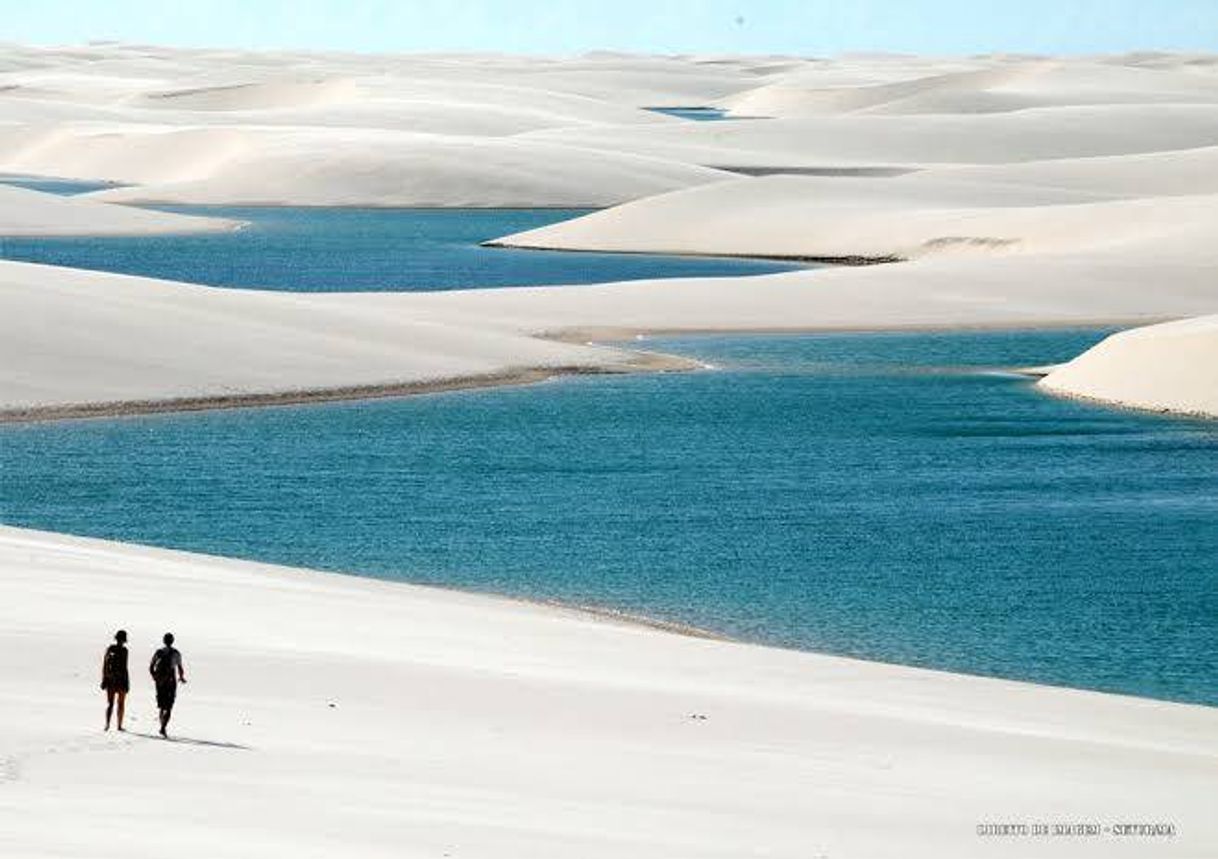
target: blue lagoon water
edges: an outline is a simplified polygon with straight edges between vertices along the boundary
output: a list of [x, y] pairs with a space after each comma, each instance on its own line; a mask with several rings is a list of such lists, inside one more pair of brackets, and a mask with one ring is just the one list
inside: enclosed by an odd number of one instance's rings
[[689, 106], [685, 107], [651, 107], [647, 109], [653, 112], [688, 120], [697, 121], [717, 121], [733, 119], [722, 109], [703, 106]]
[[724, 258], [557, 252], [483, 247], [478, 243], [586, 214], [589, 210], [555, 209], [384, 209], [230, 207], [161, 207], [181, 213], [229, 218], [250, 223], [234, 233], [125, 237], [0, 237], [0, 258], [188, 281], [217, 286], [299, 291], [407, 291], [550, 284], [583, 284], [647, 278], [747, 275], [792, 270], [801, 266], [776, 261]]
[[[604, 606], [708, 627], [750, 640], [932, 667], [1213, 704], [1218, 696], [1218, 424], [1104, 409], [1042, 396], [1007, 368], [1064, 361], [1106, 334], [1084, 331], [714, 337], [656, 340], [649, 347], [696, 356], [720, 369], [694, 374], [563, 379], [536, 386], [351, 403], [0, 426], [0, 522], [359, 574]], [[481, 241], [581, 214], [579, 210], [395, 210], [178, 207], [252, 222], [238, 233], [136, 238], [0, 239], [0, 256], [237, 287], [290, 290], [410, 290], [766, 272], [793, 266], [761, 261], [519, 251], [479, 247]]]
[[690, 374], [561, 379], [532, 387], [437, 394], [403, 399], [0, 427], [0, 518], [6, 523], [375, 576], [605, 606], [701, 625], [750, 640], [946, 669], [1218, 705], [1218, 424], [1111, 410], [1047, 397], [1002, 368], [1064, 360], [1104, 336], [1102, 331], [683, 338], [652, 341], [648, 347], [698, 356], [720, 369]]
[[65, 196], [71, 196], [118, 186], [114, 183], [61, 178], [8, 174], [0, 176], [0, 184], [10, 185], [37, 191]]

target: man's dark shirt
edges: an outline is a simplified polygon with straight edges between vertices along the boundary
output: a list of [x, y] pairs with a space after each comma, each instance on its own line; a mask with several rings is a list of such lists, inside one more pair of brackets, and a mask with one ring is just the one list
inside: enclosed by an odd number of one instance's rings
[[176, 686], [181, 666], [181, 654], [177, 649], [171, 646], [164, 646], [156, 651], [150, 664], [150, 670], [158, 686], [163, 684]]

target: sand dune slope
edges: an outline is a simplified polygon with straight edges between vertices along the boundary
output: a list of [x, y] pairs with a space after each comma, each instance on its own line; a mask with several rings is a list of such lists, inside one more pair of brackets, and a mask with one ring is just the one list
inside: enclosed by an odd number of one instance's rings
[[853, 112], [899, 114], [993, 113], [1069, 105], [1135, 104], [1151, 103], [1218, 104], [1218, 90], [1212, 77], [1181, 66], [1151, 69], [1095, 60], [1068, 61], [1044, 58], [979, 61], [971, 68], [869, 85], [827, 86], [805, 70], [797, 70], [757, 88], [725, 98], [719, 103], [734, 114], [791, 118]]
[[705, 167], [642, 156], [606, 153], [513, 138], [407, 133], [392, 130], [308, 129], [148, 126], [122, 125], [64, 127], [47, 133], [9, 132], [10, 167], [17, 172], [97, 177], [133, 184], [97, 193], [94, 198], [115, 202], [319, 205], [457, 206], [600, 206], [725, 178], [729, 175]]
[[1038, 383], [1043, 388], [1057, 393], [1105, 401], [1138, 408], [1206, 415], [1218, 418], [1218, 316], [1209, 316], [1138, 328], [1113, 335], [1074, 360], [1057, 368]]
[[[1205, 857], [1218, 845], [1209, 799], [1218, 788], [1214, 754], [1218, 725], [1216, 710], [966, 677], [680, 636], [555, 609], [462, 594], [4, 528], [0, 530], [0, 690], [17, 705], [0, 708], [0, 830], [6, 855], [127, 857], [158, 840], [184, 859], [287, 855], [569, 857], [909, 856], [973, 857], [999, 848], [1005, 856]], [[980, 838], [978, 824], [1040, 821], [1163, 822], [1176, 826], [1175, 838]], [[164, 629], [176, 632], [190, 681], [180, 691], [171, 744], [155, 739], [151, 694], [143, 666]], [[96, 688], [100, 653], [119, 624], [131, 635], [133, 677], [128, 734], [101, 733], [102, 697]]]
[[973, 182], [1029, 186], [1060, 191], [1075, 191], [1120, 197], [1202, 194], [1218, 192], [1218, 146], [1193, 149], [1100, 157], [1061, 159], [1012, 164], [969, 166], [942, 166], [915, 175]]
[[426, 383], [475, 376], [508, 376], [530, 368], [581, 367], [592, 369], [624, 366], [624, 356], [612, 351], [551, 343], [492, 329], [454, 326], [409, 305], [392, 318], [361, 302], [319, 304], [307, 295], [219, 289], [115, 275], [9, 262], [0, 263], [0, 327], [0, 400], [8, 409], [78, 403], [131, 402], [201, 397], [214, 398], [356, 386]]
[[508, 139], [385, 134], [355, 138], [342, 133], [308, 133], [290, 137], [257, 135], [245, 146], [244, 153], [203, 178], [174, 182], [156, 182], [98, 192], [94, 197], [111, 202], [141, 203], [426, 206], [600, 206], [716, 180], [729, 175], [707, 168], [640, 156], [591, 152], [577, 148]]
[[[1001, 254], [1083, 250], [1091, 247], [1162, 243], [1169, 236], [1198, 236], [1218, 228], [1218, 194], [1100, 201], [1085, 192], [1009, 184], [953, 180], [949, 174], [944, 178], [918, 174], [886, 180], [781, 176], [731, 181], [644, 199], [575, 219], [496, 240], [496, 244], [521, 247], [829, 258], [841, 257], [912, 258], [940, 254]], [[1194, 251], [1216, 262], [1207, 242], [1200, 242]]]
[[1211, 105], [1128, 104], [1067, 106], [1006, 113], [895, 116], [846, 114], [807, 118], [703, 122], [691, 128], [669, 125], [571, 127], [530, 132], [525, 137], [619, 152], [630, 152], [715, 166], [769, 166], [809, 168], [873, 164], [886, 165], [993, 164], [1190, 149], [1218, 144], [1218, 113]]
[[0, 128], [0, 151], [5, 152], [4, 169], [14, 172], [127, 183], [147, 183], [198, 179], [212, 174], [231, 161], [243, 157], [258, 145], [260, 138], [245, 130], [229, 128], [182, 128], [164, 125], [140, 125], [109, 123], [62, 123], [50, 128], [39, 126]]

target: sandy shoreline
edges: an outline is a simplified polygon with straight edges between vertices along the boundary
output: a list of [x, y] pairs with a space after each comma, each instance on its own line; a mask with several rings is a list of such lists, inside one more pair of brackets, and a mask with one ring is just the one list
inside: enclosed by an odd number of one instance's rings
[[854, 267], [903, 262], [903, 258], [895, 256], [818, 256], [751, 253], [742, 253], [648, 250], [633, 250], [619, 249], [604, 251], [588, 248], [548, 247], [540, 244], [533, 245], [496, 240], [489, 240], [479, 243], [483, 247], [573, 253], [610, 253], [624, 255], [656, 255], [679, 256], [699, 258], [750, 259], [800, 263], [835, 265]]
[[700, 363], [679, 357], [647, 352], [633, 352], [629, 363], [614, 367], [538, 367], [475, 376], [446, 378], [437, 380], [376, 385], [155, 400], [50, 405], [21, 409], [0, 409], [0, 424], [134, 416], [149, 414], [284, 406], [315, 403], [371, 400], [475, 389], [529, 385], [567, 376], [612, 375], [635, 372], [681, 372], [701, 368]]
[[[1175, 404], [1168, 406], [1141, 405], [1115, 398], [1091, 395], [1063, 389], [1060, 390], [1038, 383], [1037, 388], [1045, 395], [1064, 400], [1074, 401], [1099, 407], [1143, 415], [1155, 415], [1160, 417], [1211, 421], [1218, 420], [1218, 413], [1211, 407], [1200, 407], [1192, 409]], [[1029, 373], [1029, 377], [1043, 379], [1048, 377], [1049, 372], [1037, 373]]]

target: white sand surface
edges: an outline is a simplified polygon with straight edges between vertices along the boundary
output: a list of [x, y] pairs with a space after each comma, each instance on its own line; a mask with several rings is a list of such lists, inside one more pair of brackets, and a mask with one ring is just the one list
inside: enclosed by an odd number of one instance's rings
[[[0, 850], [14, 858], [144, 856], [152, 843], [180, 857], [322, 856], [671, 857], [811, 856], [1208, 857], [1218, 848], [1211, 798], [1218, 789], [1218, 710], [961, 676], [677, 635], [558, 608], [0, 527], [0, 757]], [[190, 682], [180, 689], [170, 743], [155, 739], [154, 703], [144, 666], [166, 628], [176, 633]], [[133, 682], [126, 735], [101, 732], [103, 697], [97, 687], [101, 652], [119, 625], [129, 631]], [[1175, 837], [978, 837], [979, 823], [1171, 823]]]
[[699, 123], [688, 128], [674, 125], [590, 126], [548, 129], [521, 134], [522, 138], [720, 166], [828, 167], [872, 164], [918, 166], [949, 164], [996, 164], [1053, 159], [1122, 155], [1197, 148], [1218, 144], [1218, 112], [1210, 105], [1186, 104], [1070, 105], [988, 114], [878, 115], [839, 114], [814, 118], [750, 120]]
[[1175, 104], [1218, 104], [1214, 76], [1183, 64], [1168, 69], [1151, 69], [1111, 59], [989, 58], [989, 62], [975, 62], [962, 70], [938, 68], [909, 69], [899, 79], [873, 83], [855, 78], [845, 85], [803, 68], [779, 76], [759, 87], [725, 98], [719, 103], [733, 113], [749, 116], [798, 117], [845, 113], [930, 114], [1006, 112], [1065, 105], [1170, 103]]
[[1109, 337], [1069, 363], [1059, 366], [1038, 383], [1043, 389], [1066, 395], [1083, 397], [1132, 407], [1218, 417], [1218, 317], [1213, 315], [1128, 330]]
[[1218, 147], [1203, 147], [1194, 149], [1144, 153], [1130, 155], [1051, 160], [997, 165], [963, 166], [941, 166], [922, 175], [936, 178], [992, 184], [1031, 186], [1059, 191], [1078, 191], [1115, 197], [1163, 196], [1177, 194], [1204, 194], [1218, 192]]
[[62, 196], [4, 184], [0, 181], [0, 240], [5, 236], [50, 235], [146, 235], [166, 233], [221, 231], [236, 229], [241, 222], [225, 219], [182, 215], [109, 204], [76, 196]]
[[[644, 156], [589, 151], [565, 146], [496, 138], [330, 130], [294, 133], [244, 132], [235, 152], [218, 171], [193, 179], [153, 182], [96, 192], [91, 197], [111, 202], [146, 203], [455, 207], [604, 206], [639, 197], [725, 178], [731, 175], [700, 166]], [[154, 138], [136, 142], [137, 147], [157, 147]]]
[[133, 185], [89, 195], [106, 201], [143, 203], [413, 206], [600, 206], [719, 179], [729, 175], [704, 167], [646, 156], [608, 153], [509, 137], [417, 133], [382, 129], [152, 126], [110, 123], [98, 126], [64, 126], [51, 131], [11, 131], [5, 168], [20, 172], [104, 178]]

